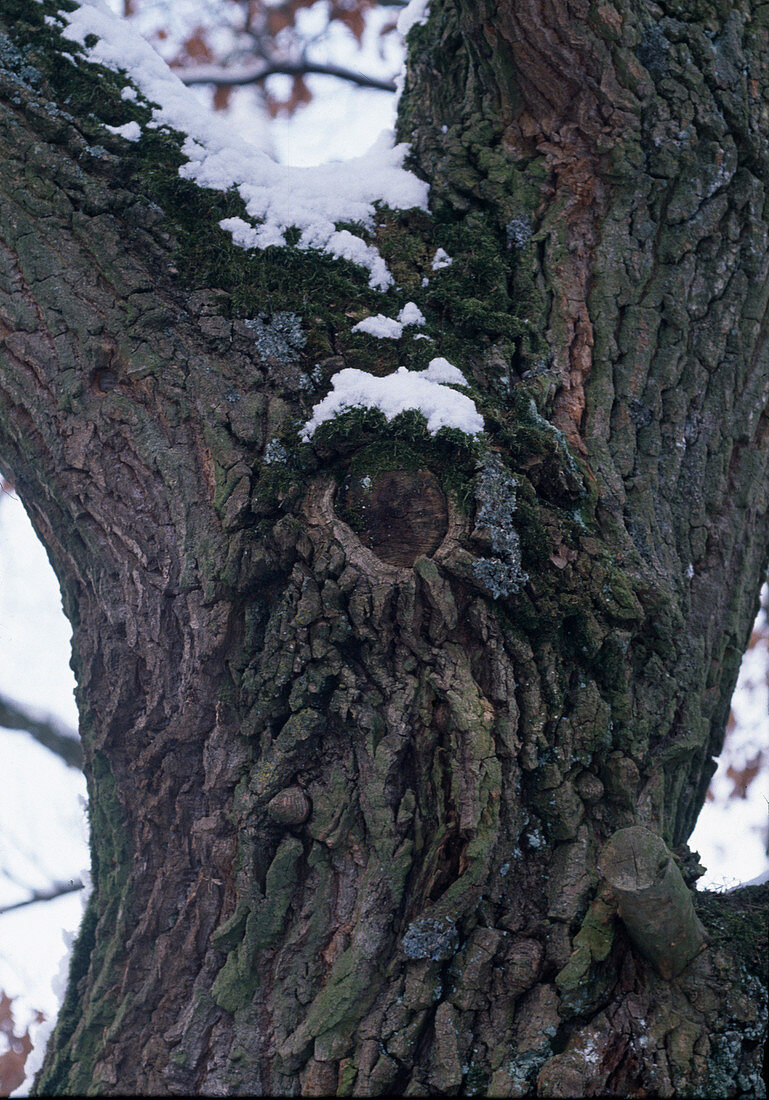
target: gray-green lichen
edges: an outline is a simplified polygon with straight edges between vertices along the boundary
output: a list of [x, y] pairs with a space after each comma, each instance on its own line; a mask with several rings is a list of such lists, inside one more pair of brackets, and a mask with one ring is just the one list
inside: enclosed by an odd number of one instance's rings
[[455, 954], [459, 945], [459, 936], [454, 921], [447, 917], [439, 918], [423, 917], [416, 920], [410, 924], [402, 940], [404, 953], [408, 959], [429, 959], [435, 961], [445, 960]]
[[527, 214], [515, 215], [506, 225], [505, 230], [507, 243], [509, 248], [522, 249], [531, 239], [533, 230], [530, 219]]
[[289, 453], [283, 444], [278, 439], [274, 438], [268, 442], [263, 455], [263, 461], [268, 464], [276, 463], [279, 464], [284, 464], [288, 461]]
[[484, 460], [481, 473], [476, 486], [476, 528], [483, 532], [495, 557], [477, 559], [472, 567], [475, 577], [494, 599], [510, 596], [517, 592], [528, 578], [521, 566], [520, 540], [513, 523], [516, 505], [516, 488], [514, 479], [498, 457], [491, 455]]
[[270, 316], [263, 313], [254, 318], [245, 320], [244, 325], [253, 337], [257, 353], [263, 361], [276, 360], [284, 362], [293, 362], [297, 360], [300, 352], [307, 342], [307, 338], [302, 329], [300, 317], [289, 311], [278, 311]]

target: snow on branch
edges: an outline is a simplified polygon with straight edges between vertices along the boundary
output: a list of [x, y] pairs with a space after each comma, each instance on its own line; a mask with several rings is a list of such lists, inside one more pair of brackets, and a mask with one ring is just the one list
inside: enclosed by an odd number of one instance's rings
[[129, 23], [114, 16], [99, 0], [80, 0], [77, 7], [59, 13], [63, 39], [79, 44], [86, 59], [123, 74], [154, 106], [149, 128], [168, 127], [187, 135], [181, 150], [187, 158], [178, 173], [202, 187], [223, 191], [236, 188], [244, 202], [250, 223], [241, 218], [224, 219], [220, 225], [231, 233], [236, 244], [247, 249], [286, 245], [286, 230], [299, 229], [298, 249], [320, 249], [335, 257], [346, 259], [369, 270], [369, 286], [383, 291], [394, 282], [377, 248], [346, 228], [339, 231], [338, 223], [361, 225], [364, 230], [373, 228], [377, 203], [394, 209], [427, 208], [428, 185], [403, 167], [408, 145], [394, 143], [393, 133], [386, 131], [363, 156], [310, 168], [279, 165], [262, 151], [231, 132], [210, 112]]

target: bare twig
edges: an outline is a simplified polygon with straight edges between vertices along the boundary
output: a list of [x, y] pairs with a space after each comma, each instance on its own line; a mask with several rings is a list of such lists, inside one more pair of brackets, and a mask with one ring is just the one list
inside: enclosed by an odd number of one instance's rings
[[4, 906], [0, 906], [0, 915], [40, 902], [53, 900], [57, 898], [83, 889], [84, 885], [80, 880], [67, 882], [55, 883], [47, 889], [34, 891], [29, 898]]
[[301, 76], [315, 74], [332, 76], [360, 86], [391, 92], [395, 91], [396, 87], [394, 79], [384, 79], [366, 75], [346, 67], [303, 60], [298, 62], [284, 61], [271, 61], [237, 69], [213, 65], [202, 66], [191, 69], [176, 70], [177, 74], [186, 85], [215, 84], [221, 87], [245, 86], [262, 82], [270, 76], [275, 75]]
[[53, 716], [41, 715], [6, 697], [0, 695], [0, 727], [23, 730], [29, 733], [34, 739], [59, 756], [71, 767], [82, 768], [82, 751], [80, 742], [76, 734]]

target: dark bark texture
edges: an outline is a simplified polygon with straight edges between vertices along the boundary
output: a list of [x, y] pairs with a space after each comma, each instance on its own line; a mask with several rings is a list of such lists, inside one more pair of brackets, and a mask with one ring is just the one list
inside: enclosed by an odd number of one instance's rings
[[[767, 890], [695, 898], [708, 941], [677, 977], [664, 978], [627, 935], [597, 861], [608, 838], [624, 827], [647, 828], [676, 853], [689, 886], [698, 868], [685, 847], [713, 770], [769, 547], [769, 242], [769, 5], [742, 0], [432, 0], [429, 21], [413, 29], [399, 125], [415, 170], [431, 182], [431, 212], [381, 210], [373, 236], [398, 284], [383, 296], [368, 289], [365, 271], [287, 246], [253, 254], [234, 247], [217, 222], [244, 210], [238, 196], [203, 190], [178, 176], [180, 135], [149, 128], [132, 144], [105, 128], [150, 117], [146, 103], [120, 98], [125, 79], [91, 64], [58, 34], [53, 5], [0, 2], [0, 453], [49, 551], [70, 617], [91, 817], [94, 890], [73, 957], [69, 990], [36, 1087], [41, 1094], [759, 1096], [767, 994], [760, 947]], [[464, 370], [487, 428], [481, 442], [447, 431], [430, 437], [420, 416], [349, 412], [302, 444], [296, 431], [343, 365], [385, 374], [439, 353]], [[394, 313], [411, 299], [424, 311], [431, 341], [377, 340], [351, 328], [369, 313]], [[438, 246], [454, 261], [433, 271]]]

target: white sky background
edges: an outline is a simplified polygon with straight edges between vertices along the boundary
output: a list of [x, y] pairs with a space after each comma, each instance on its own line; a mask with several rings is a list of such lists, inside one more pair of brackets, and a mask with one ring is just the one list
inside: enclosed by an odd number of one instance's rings
[[[68, 666], [70, 628], [62, 613], [57, 583], [18, 499], [6, 496], [0, 499], [0, 691], [76, 725], [72, 673]], [[3, 776], [3, 797], [0, 803], [0, 867], [9, 868], [22, 887], [0, 874], [0, 906], [21, 899], [27, 889], [75, 877], [88, 861], [83, 804], [85, 780], [25, 734], [0, 730], [0, 772]], [[394, 97], [378, 91], [357, 89], [326, 77], [307, 77], [315, 100], [292, 118], [265, 122], [249, 89], [235, 90], [231, 109], [221, 122], [274, 152], [279, 160], [298, 166], [357, 155], [394, 122]], [[17, 1018], [25, 1019], [35, 1008], [51, 1014], [59, 1003], [49, 986], [63, 952], [62, 930], [75, 930], [83, 908], [78, 894], [39, 904], [0, 917], [0, 988], [20, 998], [15, 1005]], [[700, 886], [721, 886], [751, 879], [767, 870], [766, 825], [769, 802], [769, 772], [766, 768], [749, 789], [747, 799], [728, 799], [732, 781], [718, 774], [714, 783], [715, 801], [707, 803], [690, 843], [709, 870]], [[747, 760], [769, 741], [769, 691], [766, 684], [766, 650], [750, 656], [734, 702], [740, 725], [732, 735], [730, 760], [741, 755]], [[387, 77], [397, 68], [398, 56], [379, 57], [376, 26], [368, 36], [364, 56], [352, 54], [340, 27], [329, 47], [329, 58]], [[210, 90], [197, 89], [202, 102], [210, 103]], [[121, 0], [109, 0], [119, 10]]]
[[[393, 128], [395, 119], [395, 101], [392, 95], [373, 89], [360, 88], [328, 76], [311, 75], [305, 78], [314, 98], [292, 117], [281, 116], [270, 121], [259, 108], [253, 88], [232, 88], [228, 111], [219, 113], [223, 125], [230, 125], [242, 136], [268, 151], [282, 163], [298, 166], [309, 166], [357, 155], [368, 148], [383, 129]], [[397, 10], [378, 9], [369, 13], [361, 47], [356, 44], [349, 30], [335, 23], [322, 35], [325, 23], [322, 11], [312, 8], [297, 12], [297, 25], [306, 41], [312, 41], [310, 52], [313, 62], [345, 64], [370, 76], [391, 79], [402, 63], [402, 54], [395, 35], [380, 37], [379, 30], [397, 14]], [[150, 33], [160, 25], [168, 28], [170, 15], [172, 24], [164, 55], [168, 60], [177, 51], [173, 40], [191, 31], [200, 20], [201, 0], [174, 0], [174, 4], [158, 4], [154, 12], [140, 10], [133, 24], [143, 33]], [[292, 78], [276, 75], [269, 78], [268, 88], [279, 98], [290, 92]], [[213, 94], [208, 86], [198, 86], [192, 89], [208, 107]], [[106, 0], [116, 13], [122, 11], [122, 0]], [[221, 46], [227, 48], [226, 36]]]
[[[0, 905], [11, 904], [56, 881], [79, 879], [81, 869], [88, 865], [87, 826], [84, 808], [85, 778], [23, 732], [0, 730], [0, 773], [3, 787], [0, 802]], [[62, 611], [57, 580], [18, 498], [0, 493], [0, 692], [39, 711], [52, 713], [75, 729], [77, 725], [73, 674], [69, 666], [71, 629]], [[0, 916], [0, 987], [12, 996], [23, 995], [16, 1015], [24, 1018], [36, 1008], [48, 1014], [58, 1006], [49, 984], [63, 952], [62, 929], [76, 929], [83, 908], [78, 895], [71, 894], [54, 901], [34, 905]]]

